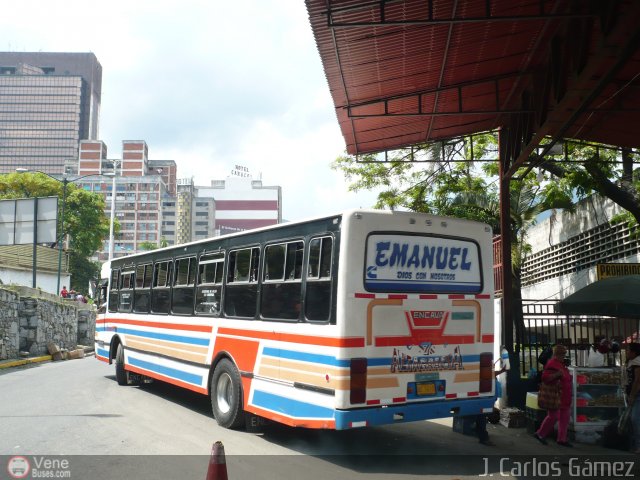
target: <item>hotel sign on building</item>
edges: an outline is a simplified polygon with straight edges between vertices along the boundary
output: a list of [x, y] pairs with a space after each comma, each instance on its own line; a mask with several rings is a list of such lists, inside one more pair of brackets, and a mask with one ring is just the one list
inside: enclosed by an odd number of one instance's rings
[[606, 263], [602, 264], [597, 264], [597, 279], [600, 280], [610, 277], [633, 275], [640, 275], [640, 263]]

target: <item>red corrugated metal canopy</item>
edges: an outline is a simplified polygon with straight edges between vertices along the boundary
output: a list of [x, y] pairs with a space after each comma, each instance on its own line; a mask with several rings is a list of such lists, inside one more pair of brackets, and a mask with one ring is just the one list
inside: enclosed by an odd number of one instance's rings
[[306, 0], [311, 23], [337, 113], [338, 120], [350, 154], [378, 152], [500, 128], [509, 130], [508, 164], [515, 168], [527, 162], [530, 153], [543, 137], [579, 139], [629, 147], [640, 147], [638, 111], [640, 104], [639, 76], [640, 72], [640, 1], [459, 0]]

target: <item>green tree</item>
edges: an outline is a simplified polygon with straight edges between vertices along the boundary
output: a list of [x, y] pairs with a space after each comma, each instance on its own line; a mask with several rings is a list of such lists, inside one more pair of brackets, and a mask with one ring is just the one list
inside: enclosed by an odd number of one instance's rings
[[160, 248], [164, 248], [168, 246], [168, 244], [167, 240], [163, 237], [162, 236], [159, 242], [160, 243], [156, 243], [151, 241], [145, 241], [138, 244], [138, 248], [142, 250], [149, 251], [154, 250]]
[[[68, 234], [70, 241], [70, 248], [78, 258], [86, 259], [100, 249], [103, 241], [109, 234], [110, 219], [104, 214], [105, 204], [104, 199], [101, 195], [85, 190], [70, 182], [66, 185], [66, 197], [64, 213], [64, 232], [58, 230], [59, 240]], [[41, 197], [56, 196], [60, 199], [58, 203], [59, 216], [62, 210], [63, 183], [41, 173], [29, 173], [14, 173], [0, 176], [0, 199]], [[70, 271], [73, 276], [84, 276], [82, 272], [74, 270], [74, 265], [79, 267], [80, 263], [70, 258]], [[86, 292], [87, 282], [79, 289]], [[116, 221], [116, 232], [119, 226]], [[72, 285], [77, 283], [72, 279]]]
[[[403, 150], [396, 152], [384, 163], [377, 161], [374, 155], [365, 156], [357, 160], [349, 156], [338, 157], [332, 168], [342, 171], [351, 183], [349, 188], [355, 192], [363, 188], [380, 190], [375, 208], [403, 209], [481, 221], [492, 226], [495, 233], [500, 233], [500, 217], [498, 183], [498, 163], [494, 160], [497, 141], [495, 135], [487, 134], [468, 139], [463, 139], [443, 145], [425, 145], [422, 149]], [[512, 273], [511, 278], [515, 297], [514, 318], [517, 333], [522, 333], [524, 328], [521, 297], [521, 268], [530, 249], [525, 240], [527, 231], [535, 222], [536, 217], [544, 211], [561, 208], [571, 209], [573, 205], [571, 187], [568, 183], [557, 185], [540, 178], [533, 172], [529, 172], [522, 179], [510, 183], [510, 230], [507, 234], [511, 241]]]
[[[387, 158], [388, 162], [380, 162], [375, 155], [364, 155], [357, 160], [349, 156], [338, 157], [332, 168], [342, 171], [347, 179], [351, 181], [350, 190], [380, 189], [375, 208], [404, 209], [478, 220], [490, 224], [496, 233], [500, 229], [497, 184], [498, 164], [490, 159], [497, 156], [496, 135], [488, 134], [474, 137], [473, 144], [469, 138], [442, 144], [425, 145], [397, 151]], [[575, 202], [595, 193], [612, 200], [626, 211], [615, 220], [625, 218], [638, 229], [640, 222], [640, 168], [636, 168], [639, 158], [637, 153], [605, 146], [567, 141], [566, 156], [545, 158], [537, 172], [521, 168], [510, 183], [510, 233], [514, 303], [513, 310], [516, 335], [520, 339], [524, 328], [521, 297], [521, 269], [530, 248], [524, 240], [528, 229], [541, 212], [560, 208], [572, 211]]]
[[159, 248], [158, 244], [155, 243], [151, 241], [143, 241], [145, 242], [141, 242], [137, 245], [140, 250], [149, 251], [154, 250]]
[[569, 189], [573, 190], [577, 198], [582, 199], [594, 193], [598, 194], [609, 199], [621, 207], [625, 212], [625, 216], [635, 225], [640, 224], [640, 167], [636, 167], [640, 161], [640, 155], [628, 149], [620, 149], [598, 144], [584, 144], [568, 141], [566, 145], [566, 157], [571, 161], [565, 161], [563, 157], [553, 157], [539, 165], [540, 169], [553, 177], [553, 185], [562, 190]]
[[100, 278], [100, 263], [91, 261], [90, 259], [81, 255], [77, 252], [71, 251], [69, 255], [69, 268], [72, 273], [70, 288], [78, 292], [82, 292], [85, 296], [88, 294], [89, 282], [96, 279]]

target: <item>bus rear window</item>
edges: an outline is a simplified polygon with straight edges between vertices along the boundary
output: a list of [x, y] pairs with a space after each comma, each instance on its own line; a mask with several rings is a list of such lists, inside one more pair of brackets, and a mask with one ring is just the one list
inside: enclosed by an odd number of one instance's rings
[[374, 233], [367, 238], [364, 278], [365, 290], [377, 292], [430, 293], [478, 293], [482, 291], [482, 278], [479, 247], [474, 240], [437, 236], [406, 235], [390, 233]]

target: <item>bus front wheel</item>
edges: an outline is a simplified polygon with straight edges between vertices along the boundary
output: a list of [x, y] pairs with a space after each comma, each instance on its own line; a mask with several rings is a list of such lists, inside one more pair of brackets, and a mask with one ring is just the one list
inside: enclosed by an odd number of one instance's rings
[[244, 422], [244, 416], [242, 406], [242, 397], [241, 380], [239, 372], [232, 362], [227, 359], [222, 359], [217, 365], [214, 370], [211, 385], [211, 400], [213, 413], [216, 420], [219, 425], [225, 428], [237, 428], [242, 426]]
[[125, 370], [124, 363], [124, 352], [122, 344], [120, 343], [117, 348], [115, 362], [116, 378], [118, 385], [124, 386], [128, 384], [127, 378], [127, 374]]

